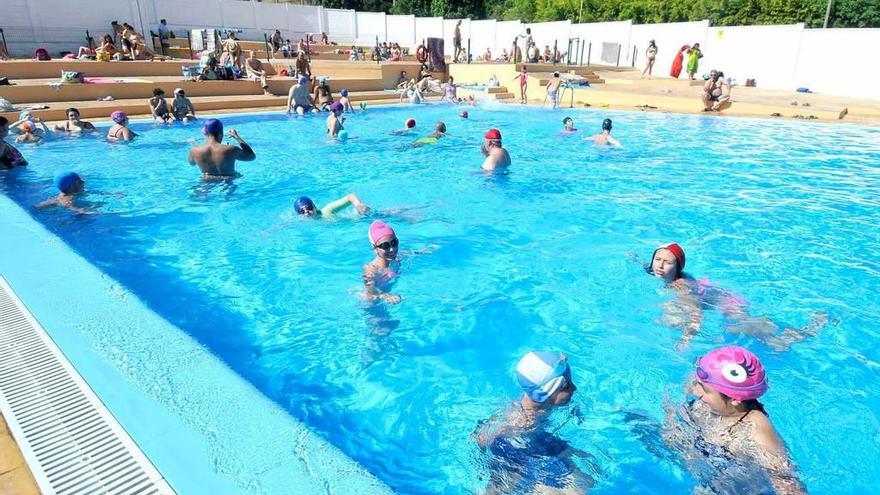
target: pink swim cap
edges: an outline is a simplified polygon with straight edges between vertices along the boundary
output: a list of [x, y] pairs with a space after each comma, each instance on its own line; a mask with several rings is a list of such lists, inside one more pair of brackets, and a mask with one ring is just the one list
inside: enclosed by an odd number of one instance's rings
[[369, 230], [369, 239], [371, 243], [375, 246], [377, 241], [382, 238], [388, 236], [392, 236], [396, 237], [394, 230], [388, 225], [381, 221], [376, 220], [370, 225]]
[[756, 399], [765, 393], [768, 387], [765, 371], [758, 358], [747, 349], [736, 346], [727, 346], [712, 351], [697, 359], [696, 377], [701, 383], [727, 396], [737, 400], [747, 400]]
[[127, 116], [123, 111], [119, 110], [112, 112], [111, 116], [111, 120], [118, 124], [121, 124], [126, 120]]
[[406, 127], [408, 128], [412, 128], [416, 126], [416, 122], [415, 119], [411, 118], [409, 118], [406, 122]]

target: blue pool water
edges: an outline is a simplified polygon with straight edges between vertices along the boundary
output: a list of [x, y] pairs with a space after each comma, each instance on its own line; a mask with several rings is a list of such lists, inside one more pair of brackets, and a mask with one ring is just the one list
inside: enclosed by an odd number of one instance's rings
[[[31, 210], [34, 216], [78, 252], [133, 291], [156, 312], [194, 337], [291, 415], [305, 422], [402, 494], [470, 494], [486, 485], [488, 464], [469, 437], [478, 423], [504, 407], [519, 392], [512, 375], [517, 359], [529, 349], [557, 349], [568, 354], [579, 389], [573, 402], [582, 415], [563, 424], [558, 433], [594, 459], [581, 467], [598, 478], [594, 493], [688, 493], [695, 483], [649, 426], [663, 419], [663, 400], [684, 401], [682, 388], [696, 356], [722, 343], [745, 345], [761, 356], [772, 384], [764, 402], [812, 493], [869, 493], [880, 489], [880, 347], [877, 324], [880, 317], [880, 132], [872, 128], [678, 115], [503, 107], [470, 108], [471, 120], [458, 119], [459, 108], [440, 106], [370, 109], [345, 123], [353, 139], [343, 144], [326, 141], [323, 120], [269, 115], [224, 117], [256, 149], [258, 160], [238, 166], [243, 176], [232, 184], [204, 184], [186, 160], [187, 147], [200, 137], [198, 126], [133, 126], [143, 136], [129, 145], [110, 145], [94, 137], [22, 147], [30, 168], [0, 175], [0, 188], [25, 209], [52, 195], [51, 176], [67, 167], [81, 172], [91, 193], [84, 200], [102, 214], [82, 217], [61, 209]], [[687, 270], [745, 296], [753, 313], [801, 327], [819, 310], [832, 320], [817, 336], [780, 353], [750, 337], [726, 334], [717, 314], [707, 313], [700, 335], [684, 350], [675, 349], [681, 333], [662, 324], [664, 305], [671, 296], [626, 255], [632, 251], [647, 260], [656, 244], [677, 239], [688, 252]], [[402, 304], [369, 306], [362, 299], [361, 266], [372, 258], [365, 219], [350, 213], [330, 222], [291, 218], [292, 199], [305, 194], [321, 204], [353, 191], [378, 212], [407, 208], [386, 218], [396, 229], [404, 251], [436, 246], [432, 253], [408, 257], [393, 292], [405, 296]], [[490, 177], [478, 173], [480, 136], [490, 127], [499, 127], [514, 160], [510, 175]], [[610, 115], [625, 149], [601, 149], [557, 132], [565, 115], [573, 116], [578, 128], [594, 131]], [[408, 139], [387, 135], [413, 115], [423, 136], [441, 118], [454, 136], [433, 147], [407, 148]]]

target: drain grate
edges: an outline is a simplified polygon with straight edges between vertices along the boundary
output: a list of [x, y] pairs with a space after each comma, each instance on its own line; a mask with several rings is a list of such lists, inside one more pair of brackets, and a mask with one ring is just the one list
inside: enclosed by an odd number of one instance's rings
[[126, 495], [175, 494], [171, 488], [118, 423], [14, 293], [4, 278], [0, 277], [0, 408], [43, 494], [76, 495]]

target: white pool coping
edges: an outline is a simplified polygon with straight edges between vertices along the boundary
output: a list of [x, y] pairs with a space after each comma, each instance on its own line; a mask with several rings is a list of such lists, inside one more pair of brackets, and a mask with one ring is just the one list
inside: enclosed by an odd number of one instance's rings
[[104, 404], [178, 494], [390, 494], [391, 490], [366, 470], [272, 402], [193, 339], [146, 307], [136, 295], [86, 261], [5, 195], [0, 195], [0, 273]]

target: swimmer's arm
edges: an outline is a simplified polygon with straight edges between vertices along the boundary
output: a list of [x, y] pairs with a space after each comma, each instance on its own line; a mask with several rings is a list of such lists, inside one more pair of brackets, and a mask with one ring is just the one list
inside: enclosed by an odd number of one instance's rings
[[764, 451], [764, 455], [757, 456], [762, 465], [775, 492], [780, 495], [806, 495], [806, 490], [803, 484], [797, 477], [786, 450], [767, 417], [761, 416], [755, 422], [755, 439]]
[[609, 137], [607, 138], [609, 143], [616, 147], [621, 147], [622, 149], [622, 144], [611, 136], [607, 136]]
[[351, 193], [344, 197], [327, 204], [321, 210], [323, 216], [332, 215], [344, 209], [350, 205], [354, 205], [358, 212], [362, 214], [368, 212], [369, 208], [361, 202], [355, 194]]
[[56, 205], [60, 202], [59, 201], [58, 197], [54, 197], [47, 200], [41, 202], [35, 205], [34, 208], [42, 208], [50, 206]]
[[294, 97], [293, 95], [294, 91], [294, 86], [291, 86], [288, 95], [286, 109], [287, 107], [286, 113], [289, 115], [291, 112], [291, 105], [293, 101]]
[[126, 127], [122, 129], [122, 136], [123, 140], [127, 141], [133, 139], [136, 135], [136, 134]]
[[38, 117], [33, 121], [45, 132], [43, 133], [47, 133], [47, 134], [51, 132], [50, 130], [45, 123], [42, 118]]
[[364, 266], [363, 278], [365, 287], [365, 298], [373, 301], [378, 299], [390, 304], [394, 304], [398, 303], [402, 300], [401, 296], [385, 292], [376, 287], [375, 282], [375, 277], [377, 273], [376, 268], [369, 264]]
[[197, 162], [195, 158], [195, 149], [191, 148], [188, 155], [188, 161], [190, 165], [197, 165]]
[[238, 142], [240, 146], [237, 150], [235, 159], [243, 161], [253, 161], [256, 157], [255, 153], [251, 147], [242, 139], [234, 129], [232, 129], [227, 132], [227, 135]]

